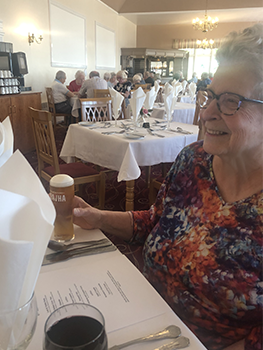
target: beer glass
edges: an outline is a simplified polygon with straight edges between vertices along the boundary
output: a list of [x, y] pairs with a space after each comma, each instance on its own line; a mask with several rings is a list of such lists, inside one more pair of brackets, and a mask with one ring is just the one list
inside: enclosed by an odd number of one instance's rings
[[73, 219], [72, 212], [73, 208], [74, 188], [74, 179], [67, 175], [63, 174], [59, 174], [54, 176], [50, 179], [50, 196], [56, 210], [56, 217], [54, 227], [54, 239], [57, 241], [64, 242], [72, 240], [74, 237]]

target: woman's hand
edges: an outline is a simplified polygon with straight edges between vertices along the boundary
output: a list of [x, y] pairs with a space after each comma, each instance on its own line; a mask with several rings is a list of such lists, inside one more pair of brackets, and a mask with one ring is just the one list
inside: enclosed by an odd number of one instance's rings
[[99, 209], [94, 208], [85, 202], [84, 200], [77, 196], [75, 196], [73, 200], [73, 223], [79, 226], [84, 229], [94, 229], [99, 228], [100, 216], [101, 218], [101, 213]]

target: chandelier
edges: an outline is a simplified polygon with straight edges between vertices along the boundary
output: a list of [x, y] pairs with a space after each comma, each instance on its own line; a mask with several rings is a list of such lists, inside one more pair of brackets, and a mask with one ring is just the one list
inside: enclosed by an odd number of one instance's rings
[[201, 48], [206, 49], [210, 48], [211, 49], [213, 48], [214, 40], [210, 39], [209, 42], [206, 38], [204, 39], [201, 41], [202, 40], [197, 40], [196, 42], [197, 48]]
[[218, 23], [218, 19], [217, 17], [213, 19], [209, 16], [207, 14], [207, 0], [206, 1], [205, 17], [203, 21], [198, 18], [193, 19], [192, 24], [193, 24], [193, 28], [197, 30], [201, 30], [203, 32], [208, 32], [208, 30], [212, 31], [213, 29], [217, 27]]

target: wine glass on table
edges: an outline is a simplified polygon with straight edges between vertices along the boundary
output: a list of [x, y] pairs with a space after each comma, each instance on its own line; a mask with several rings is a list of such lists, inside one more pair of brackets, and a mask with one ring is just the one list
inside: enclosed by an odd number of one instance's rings
[[98, 309], [88, 304], [80, 303], [75, 303], [62, 306], [53, 312], [48, 318], [45, 324], [44, 331], [43, 350], [65, 350], [70, 348], [72, 350], [107, 350], [107, 336], [105, 330], [105, 324], [104, 317]]

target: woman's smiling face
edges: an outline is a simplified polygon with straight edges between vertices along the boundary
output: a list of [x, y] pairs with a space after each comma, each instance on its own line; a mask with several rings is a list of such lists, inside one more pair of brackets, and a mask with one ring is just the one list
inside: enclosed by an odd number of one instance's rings
[[[205, 128], [204, 144], [204, 148], [206, 152], [214, 155], [235, 157], [240, 156], [251, 156], [253, 151], [257, 153], [262, 150], [263, 140], [263, 105], [252, 102], [242, 102], [239, 110], [233, 116], [228, 116], [221, 113], [218, 108], [216, 99], [214, 99], [206, 109], [201, 111], [200, 117]], [[258, 82], [254, 73], [244, 65], [238, 64], [237, 65], [219, 66], [219, 67], [209, 88], [217, 95], [226, 92], [230, 92], [235, 93], [247, 98], [257, 99], [257, 96], [253, 96], [254, 89]]]

